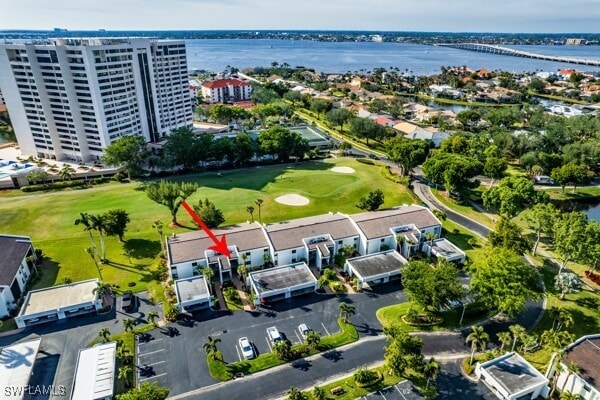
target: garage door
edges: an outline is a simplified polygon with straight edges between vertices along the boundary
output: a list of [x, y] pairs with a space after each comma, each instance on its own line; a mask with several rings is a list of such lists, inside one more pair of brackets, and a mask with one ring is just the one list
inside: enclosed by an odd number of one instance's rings
[[285, 299], [285, 293], [281, 293], [283, 294], [279, 294], [271, 296], [261, 296], [267, 301], [276, 301]]
[[290, 295], [293, 297], [294, 296], [296, 296], [304, 294], [308, 294], [314, 292], [315, 288], [313, 287], [309, 287], [307, 288], [300, 289], [292, 291], [291, 291]]
[[195, 304], [188, 306], [184, 306], [184, 308], [186, 311], [191, 312], [208, 308], [209, 307], [209, 303], [210, 302], [207, 301], [203, 302]]

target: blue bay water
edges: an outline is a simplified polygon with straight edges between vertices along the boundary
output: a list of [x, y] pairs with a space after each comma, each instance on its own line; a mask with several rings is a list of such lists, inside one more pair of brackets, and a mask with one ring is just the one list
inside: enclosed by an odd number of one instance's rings
[[[263, 39], [259, 40], [247, 39], [195, 39], [186, 41], [189, 69], [202, 69], [217, 72], [221, 72], [229, 65], [240, 69], [259, 66], [270, 66], [272, 62], [287, 63], [291, 66], [303, 66], [327, 73], [342, 73], [360, 71], [368, 71], [378, 67], [388, 68], [395, 67], [402, 72], [410, 71], [417, 75], [428, 75], [440, 72], [442, 66], [466, 66], [473, 69], [503, 70], [513, 72], [520, 72], [541, 70], [548, 71], [556, 71], [561, 68], [574, 68], [584, 71], [600, 71], [600, 68], [483, 53], [433, 46], [409, 44], [364, 42], [322, 42]], [[595, 59], [600, 59], [600, 46], [513, 46], [513, 47], [543, 54]]]

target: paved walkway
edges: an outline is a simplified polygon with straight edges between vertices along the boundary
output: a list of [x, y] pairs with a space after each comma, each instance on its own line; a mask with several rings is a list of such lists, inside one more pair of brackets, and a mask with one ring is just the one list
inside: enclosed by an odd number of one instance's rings
[[234, 275], [232, 278], [232, 282], [234, 286], [237, 290], [241, 300], [243, 307], [245, 311], [252, 311], [253, 308], [249, 305], [246, 292], [242, 289], [242, 283], [239, 278], [239, 275]]

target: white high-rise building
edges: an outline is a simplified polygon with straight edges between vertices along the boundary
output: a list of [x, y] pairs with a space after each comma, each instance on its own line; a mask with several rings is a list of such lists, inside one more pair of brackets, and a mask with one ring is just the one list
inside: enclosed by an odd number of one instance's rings
[[188, 84], [185, 42], [181, 40], [154, 40], [146, 38], [84, 38], [80, 39], [54, 39], [30, 43], [0, 43], [0, 83], [19, 145], [23, 154], [59, 160], [99, 160], [104, 148], [120, 137], [130, 135], [141, 135], [149, 142], [158, 141], [173, 129], [192, 125], [192, 108]]

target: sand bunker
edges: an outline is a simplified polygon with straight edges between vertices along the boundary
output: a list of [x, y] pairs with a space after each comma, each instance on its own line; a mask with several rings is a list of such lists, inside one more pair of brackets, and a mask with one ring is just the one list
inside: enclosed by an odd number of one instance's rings
[[331, 171], [339, 173], [346, 173], [344, 174], [354, 173], [355, 171], [354, 169], [350, 167], [341, 166], [337, 166], [332, 168], [331, 167]]
[[309, 199], [303, 196], [296, 194], [285, 194], [287, 195], [283, 195], [276, 198], [275, 201], [281, 204], [293, 206], [304, 206], [309, 204]]

